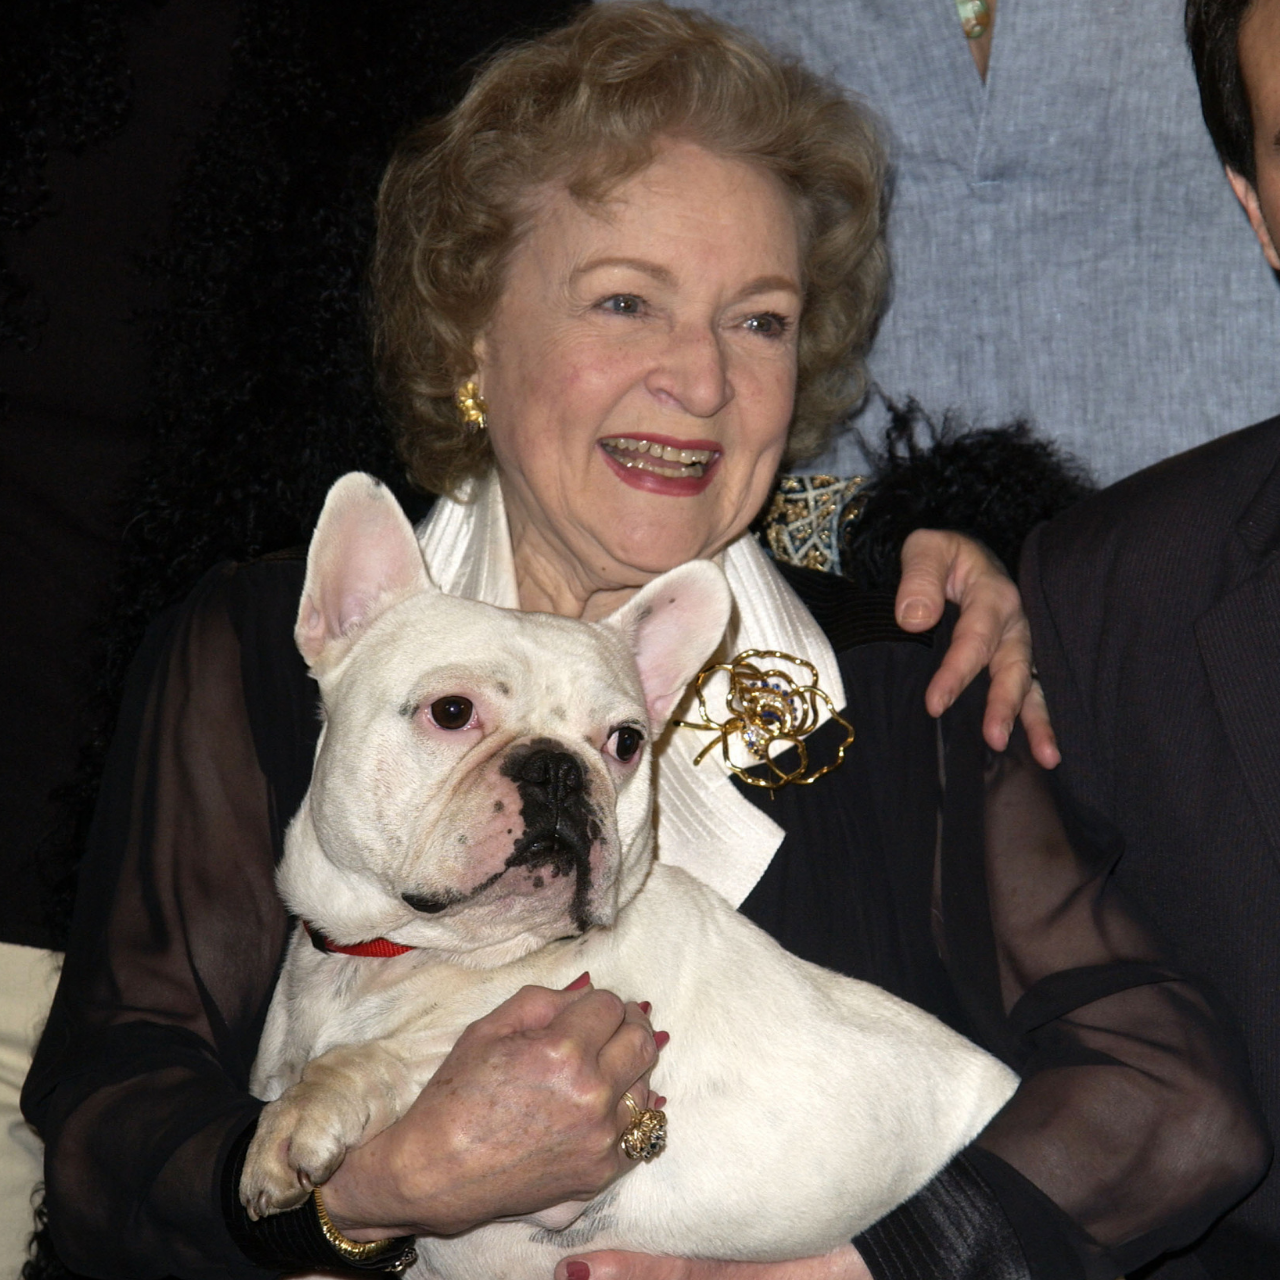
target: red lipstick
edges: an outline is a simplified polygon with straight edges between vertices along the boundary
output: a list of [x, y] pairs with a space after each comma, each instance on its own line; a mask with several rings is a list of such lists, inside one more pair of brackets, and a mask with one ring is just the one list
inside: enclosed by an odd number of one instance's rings
[[636, 489], [668, 496], [695, 496], [706, 490], [722, 455], [719, 446], [714, 441], [686, 440], [647, 433], [636, 436], [617, 435], [601, 439], [598, 443], [608, 465], [623, 482]]

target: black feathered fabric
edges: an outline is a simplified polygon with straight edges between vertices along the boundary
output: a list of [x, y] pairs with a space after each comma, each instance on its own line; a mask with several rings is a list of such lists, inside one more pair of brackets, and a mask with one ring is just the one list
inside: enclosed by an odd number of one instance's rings
[[855, 495], [841, 529], [841, 573], [862, 590], [894, 590], [899, 579], [901, 546], [911, 532], [925, 527], [962, 532], [985, 544], [1014, 575], [1023, 543], [1032, 527], [1062, 512], [1093, 491], [1094, 484], [1083, 467], [1045, 439], [1036, 435], [1028, 422], [1018, 421], [991, 428], [972, 429], [956, 414], [948, 414], [940, 426], [927, 417], [914, 400], [903, 406], [885, 402], [892, 419], [879, 445], [865, 446], [872, 465], [871, 481]]

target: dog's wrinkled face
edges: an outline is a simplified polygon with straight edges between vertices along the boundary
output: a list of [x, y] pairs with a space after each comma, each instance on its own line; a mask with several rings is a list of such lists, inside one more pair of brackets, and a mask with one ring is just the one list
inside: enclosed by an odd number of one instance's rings
[[686, 566], [654, 582], [608, 621], [593, 625], [541, 614], [522, 614], [443, 595], [428, 582], [412, 531], [389, 494], [365, 476], [348, 476], [333, 489], [312, 545], [296, 638], [321, 687], [326, 719], [310, 791], [289, 834], [280, 880], [291, 909], [343, 944], [380, 936], [477, 964], [503, 963], [550, 940], [608, 923], [639, 889], [652, 858], [650, 743], [688, 680], [718, 642], [729, 606], [722, 575], [707, 563]]
[[[518, 936], [542, 942], [612, 920], [624, 874], [637, 861], [648, 862], [647, 712], [634, 667], [623, 645], [602, 632], [549, 617], [508, 613], [430, 591], [396, 604], [374, 623], [338, 670], [320, 679], [327, 719], [309, 799], [310, 816], [322, 849], [333, 864], [377, 884], [386, 900], [378, 932], [408, 942], [467, 952]], [[619, 830], [619, 800], [636, 791], [634, 803], [622, 806], [623, 830]]]

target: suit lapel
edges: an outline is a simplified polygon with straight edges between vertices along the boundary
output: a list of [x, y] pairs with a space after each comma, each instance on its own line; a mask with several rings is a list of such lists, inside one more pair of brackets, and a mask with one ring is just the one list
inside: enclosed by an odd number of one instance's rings
[[1235, 529], [1247, 574], [1195, 623], [1196, 639], [1223, 725], [1271, 844], [1273, 856], [1280, 862], [1280, 555], [1276, 546], [1280, 525], [1280, 465], [1261, 485]]

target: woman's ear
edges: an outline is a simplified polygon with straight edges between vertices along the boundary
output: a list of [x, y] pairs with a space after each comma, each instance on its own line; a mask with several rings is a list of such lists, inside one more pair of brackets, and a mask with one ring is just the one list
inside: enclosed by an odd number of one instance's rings
[[1237, 198], [1243, 207], [1269, 265], [1275, 270], [1280, 271], [1280, 256], [1271, 229], [1267, 225], [1256, 190], [1250, 182], [1230, 166], [1225, 166], [1227, 178]]

